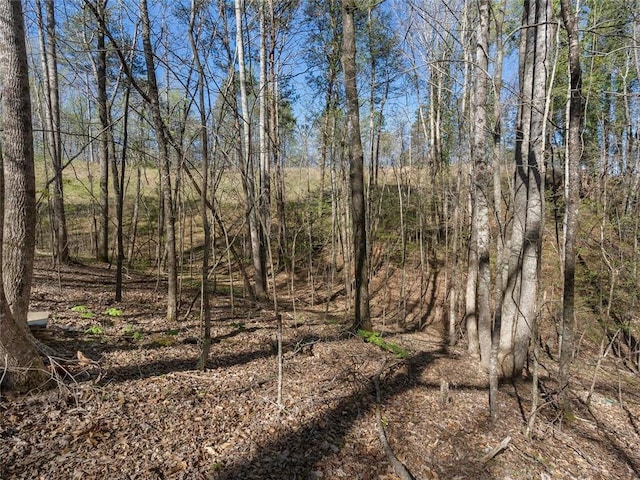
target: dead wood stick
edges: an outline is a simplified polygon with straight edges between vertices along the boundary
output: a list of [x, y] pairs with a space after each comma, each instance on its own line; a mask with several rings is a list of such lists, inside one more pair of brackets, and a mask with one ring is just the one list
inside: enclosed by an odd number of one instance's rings
[[490, 460], [496, 456], [502, 451], [507, 448], [508, 444], [511, 442], [512, 438], [508, 436], [503, 439], [499, 445], [494, 448], [481, 459], [481, 463], [486, 463]]
[[376, 420], [379, 438], [386, 456], [393, 467], [396, 474], [402, 480], [414, 480], [414, 478], [402, 462], [397, 458], [388, 441], [386, 435], [382, 422], [380, 410], [381, 400], [381, 392], [379, 378], [386, 364], [386, 359], [374, 377], [374, 383], [376, 390]]

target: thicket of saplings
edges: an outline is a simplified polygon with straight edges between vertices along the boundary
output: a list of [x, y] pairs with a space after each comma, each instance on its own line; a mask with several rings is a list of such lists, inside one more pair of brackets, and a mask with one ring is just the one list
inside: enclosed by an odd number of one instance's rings
[[[438, 321], [445, 322], [451, 307], [447, 295], [453, 285], [458, 290], [455, 317], [463, 319], [466, 261], [470, 224], [468, 188], [456, 180], [458, 169], [442, 169], [436, 178], [419, 168], [408, 169], [388, 168], [369, 189], [369, 227], [372, 277], [380, 279], [384, 288], [374, 290], [372, 301], [389, 320], [416, 328], [428, 323], [424, 315], [440, 311]], [[595, 352], [610, 352], [617, 356], [625, 367], [637, 371], [640, 366], [640, 321], [638, 313], [640, 210], [630, 202], [625, 178], [610, 178], [583, 182], [591, 187], [582, 192], [578, 256], [576, 317], [580, 348], [592, 347]], [[276, 207], [272, 202], [271, 248], [276, 274], [293, 277], [315, 289], [313, 302], [326, 301], [349, 290], [338, 288], [349, 281], [344, 274], [349, 257], [348, 231], [350, 227], [348, 187], [344, 181], [337, 192], [327, 183], [321, 188], [318, 168], [292, 168], [284, 170], [286, 239], [278, 235]], [[162, 242], [159, 238], [159, 175], [154, 165], [132, 165], [126, 179], [123, 227], [127, 267], [154, 273], [164, 263]], [[215, 199], [225, 229], [214, 223], [215, 245], [212, 252], [217, 281], [211, 287], [219, 293], [227, 293], [231, 282], [237, 294], [244, 294], [238, 261], [228, 254], [232, 243], [249, 273], [251, 265], [244, 196], [239, 175], [228, 170], [217, 175]], [[97, 221], [100, 210], [96, 165], [77, 161], [64, 171], [65, 205], [71, 256], [80, 261], [90, 261], [95, 255]], [[562, 188], [547, 188], [540, 310], [540, 336], [547, 349], [552, 349], [556, 322], [561, 316], [561, 256], [563, 211]], [[184, 178], [175, 192], [177, 239], [183, 286], [199, 287], [199, 263], [202, 253], [202, 233], [199, 195]], [[51, 210], [45, 180], [48, 170], [42, 160], [37, 160], [38, 206], [37, 249], [45, 257], [52, 251]], [[111, 194], [111, 245], [115, 257], [115, 197]], [[498, 238], [498, 222], [492, 222], [492, 239]], [[406, 311], [409, 299], [418, 311]], [[506, 173], [503, 184], [508, 189], [509, 179]], [[132, 220], [138, 210], [135, 230]], [[422, 297], [431, 296], [430, 305]], [[464, 335], [460, 321], [459, 336]], [[442, 304], [434, 309], [434, 302]]]

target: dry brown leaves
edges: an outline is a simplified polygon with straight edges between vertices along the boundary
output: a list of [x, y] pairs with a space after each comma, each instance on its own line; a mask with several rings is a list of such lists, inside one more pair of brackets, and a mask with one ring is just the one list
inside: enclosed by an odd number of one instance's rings
[[[462, 349], [443, 350], [436, 327], [418, 333], [389, 335], [389, 339], [412, 351], [411, 359], [399, 362], [378, 348], [343, 332], [343, 326], [311, 308], [285, 314], [284, 409], [276, 405], [275, 325], [272, 313], [238, 301], [232, 312], [226, 298], [216, 297], [212, 352], [206, 373], [194, 370], [198, 352], [199, 325], [194, 318], [171, 325], [164, 322], [162, 298], [155, 292], [153, 279], [134, 278], [125, 291], [122, 316], [110, 317], [102, 313], [111, 305], [110, 274], [100, 267], [74, 267], [62, 272], [63, 291], [58, 290], [55, 273], [39, 268], [33, 303], [55, 312], [44, 341], [61, 352], [58, 387], [22, 397], [3, 397], [0, 401], [0, 478], [93, 479], [389, 479], [396, 479], [382, 449], [376, 432], [374, 375], [386, 357], [388, 365], [381, 377], [382, 419], [391, 446], [416, 479], [637, 478], [640, 473], [639, 436], [640, 382], [635, 374], [621, 373], [612, 363], [604, 363], [588, 408], [584, 402], [594, 368], [586, 366], [576, 376], [576, 419], [559, 427], [551, 407], [541, 410], [532, 439], [523, 434], [530, 407], [530, 384], [501, 387], [501, 419], [495, 426], [489, 421], [486, 379]], [[481, 459], [507, 436], [513, 438], [506, 448], [488, 462]], [[97, 316], [84, 319], [70, 308], [83, 304]], [[87, 329], [98, 324], [104, 331], [87, 335]], [[449, 387], [444, 399], [441, 393], [443, 383]]]

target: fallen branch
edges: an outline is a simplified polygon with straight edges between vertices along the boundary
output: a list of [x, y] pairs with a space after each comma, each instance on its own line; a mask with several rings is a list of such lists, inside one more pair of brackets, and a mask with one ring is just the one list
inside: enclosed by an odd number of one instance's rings
[[[2, 374], [0, 377], [0, 387], [2, 386], [3, 382], [8, 370], [8, 355], [5, 355], [4, 361], [4, 365], [3, 369]], [[1, 388], [0, 390], [0, 393], [1, 394]], [[0, 398], [1, 400], [1, 395]]]
[[499, 445], [494, 448], [481, 459], [481, 463], [486, 463], [493, 458], [498, 455], [501, 451], [505, 450], [512, 439], [510, 436], [506, 436]]
[[397, 476], [402, 480], [414, 480], [414, 478], [405, 466], [396, 456], [388, 442], [382, 422], [380, 410], [381, 401], [380, 376], [386, 365], [386, 359], [373, 379], [376, 390], [376, 422], [378, 431], [378, 435], [387, 459], [391, 464]]

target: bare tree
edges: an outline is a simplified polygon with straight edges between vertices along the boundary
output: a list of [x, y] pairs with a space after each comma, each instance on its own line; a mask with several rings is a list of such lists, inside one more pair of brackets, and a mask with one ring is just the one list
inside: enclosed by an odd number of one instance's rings
[[582, 72], [580, 62], [580, 43], [577, 20], [569, 0], [561, 0], [561, 12], [564, 26], [567, 32], [569, 41], [569, 75], [570, 79], [568, 101], [566, 147], [565, 195], [566, 201], [564, 225], [563, 271], [564, 275], [562, 313], [560, 332], [561, 343], [559, 371], [560, 405], [564, 409], [568, 409], [568, 400], [567, 391], [570, 374], [569, 370], [573, 354], [575, 286], [576, 248], [576, 241], [578, 225], [579, 190], [579, 166], [582, 155], [582, 144], [580, 132], [583, 113], [582, 90]]
[[109, 261], [109, 177], [110, 153], [114, 153], [110, 150], [111, 131], [110, 112], [107, 97], [107, 53], [105, 42], [106, 11], [108, 0], [96, 0], [94, 9], [101, 18], [97, 25], [96, 40], [96, 58], [91, 57], [97, 89], [97, 101], [99, 124], [99, 141], [98, 146], [100, 169], [100, 195], [99, 200], [100, 206], [97, 259], [104, 261]]
[[112, 163], [114, 191], [116, 195], [116, 240], [117, 244], [116, 263], [115, 292], [115, 301], [122, 301], [123, 279], [123, 272], [125, 256], [124, 243], [124, 209], [125, 179], [127, 162], [129, 131], [128, 133], [129, 115], [129, 109], [131, 89], [130, 82], [127, 82], [124, 95], [123, 116], [121, 161], [119, 168], [114, 154]]
[[517, 121], [514, 182], [514, 209], [511, 230], [508, 276], [500, 314], [501, 318], [500, 339], [497, 362], [502, 377], [511, 378], [521, 374], [526, 359], [534, 325], [537, 320], [538, 302], [537, 298], [543, 227], [544, 175], [544, 140], [545, 104], [547, 94], [552, 33], [550, 0], [527, 0], [524, 5], [520, 46], [520, 101]]
[[478, 267], [476, 292], [467, 292], [476, 296], [476, 310], [478, 341], [480, 349], [481, 361], [484, 367], [488, 369], [491, 345], [491, 284], [489, 232], [489, 191], [490, 179], [487, 146], [486, 139], [488, 135], [488, 117], [487, 113], [489, 76], [488, 69], [490, 6], [488, 0], [479, 0], [478, 5], [478, 14], [476, 36], [475, 71], [475, 82], [472, 99], [472, 151], [474, 175], [473, 192], [473, 221], [472, 226], [476, 231], [475, 238], [476, 242], [477, 266], [470, 264], [470, 268]]
[[39, 23], [39, 33], [44, 83], [45, 115], [47, 145], [53, 168], [53, 192], [52, 196], [53, 210], [53, 227], [55, 243], [55, 256], [58, 262], [66, 264], [69, 260], [68, 238], [64, 205], [64, 197], [62, 175], [62, 151], [61, 130], [60, 97], [58, 71], [57, 34], [56, 30], [55, 7], [53, 0], [44, 0], [45, 12], [43, 17], [41, 1], [36, 0], [36, 11]]
[[200, 137], [202, 145], [202, 187], [200, 193], [200, 208], [204, 234], [203, 257], [201, 267], [201, 307], [202, 329], [202, 348], [198, 364], [199, 369], [204, 370], [209, 356], [211, 341], [211, 312], [208, 277], [209, 273], [209, 260], [211, 245], [211, 232], [207, 204], [207, 195], [209, 191], [209, 138], [207, 126], [207, 110], [205, 100], [206, 87], [205, 82], [205, 74], [198, 47], [198, 40], [196, 30], [196, 22], [198, 11], [196, 0], [192, 0], [190, 11], [189, 29], [188, 34], [196, 66], [199, 114], [200, 120]]
[[369, 296], [369, 263], [367, 254], [366, 219], [366, 211], [363, 168], [364, 158], [360, 129], [358, 92], [356, 78], [356, 49], [354, 15], [357, 9], [355, 0], [342, 0], [343, 37], [342, 50], [342, 65], [344, 74], [345, 90], [347, 105], [347, 144], [350, 166], [351, 207], [352, 211], [353, 240], [355, 267], [355, 306], [354, 329], [372, 330], [372, 326], [370, 317]]
[[259, 181], [258, 210], [261, 228], [263, 237], [269, 235], [271, 223], [270, 207], [271, 193], [271, 175], [270, 146], [268, 142], [271, 105], [270, 96], [272, 84], [267, 79], [267, 51], [269, 42], [267, 28], [266, 6], [267, 1], [263, 0], [258, 6], [259, 12], [260, 37], [259, 48], [259, 83], [258, 88], [259, 118]]
[[503, 301], [504, 287], [509, 266], [504, 261], [505, 221], [503, 217], [501, 144], [502, 130], [502, 103], [501, 98], [504, 49], [503, 28], [506, 5], [506, 0], [501, 0], [494, 10], [493, 15], [496, 29], [495, 34], [495, 45], [496, 53], [495, 57], [494, 96], [493, 100], [494, 106], [492, 137], [493, 193], [493, 205], [497, 228], [496, 241], [496, 269], [494, 293], [496, 306], [494, 311], [491, 335], [491, 346], [489, 364], [489, 402], [490, 414], [493, 421], [498, 419], [499, 402], [497, 398], [499, 374], [497, 362], [502, 317], [500, 307]]
[[254, 165], [251, 152], [251, 137], [250, 133], [251, 119], [248, 103], [246, 68], [244, 54], [243, 21], [244, 2], [240, 0], [235, 0], [236, 41], [241, 113], [239, 117], [241, 135], [239, 139], [240, 165], [245, 195], [247, 202], [247, 216], [254, 270], [254, 278], [255, 294], [257, 298], [267, 297], [266, 258], [266, 253], [264, 242], [262, 225], [260, 221], [259, 202], [256, 192]]
[[140, 0], [140, 12], [142, 24], [142, 35], [144, 54], [147, 71], [148, 99], [156, 135], [158, 151], [158, 162], [161, 175], [161, 190], [164, 212], [164, 229], [166, 233], [166, 250], [168, 282], [167, 305], [167, 319], [173, 321], [177, 319], [178, 297], [178, 283], [175, 224], [174, 205], [172, 196], [171, 177], [171, 169], [166, 128], [163, 121], [156, 75], [155, 60], [151, 40], [151, 31], [147, 4], [147, 0]]

